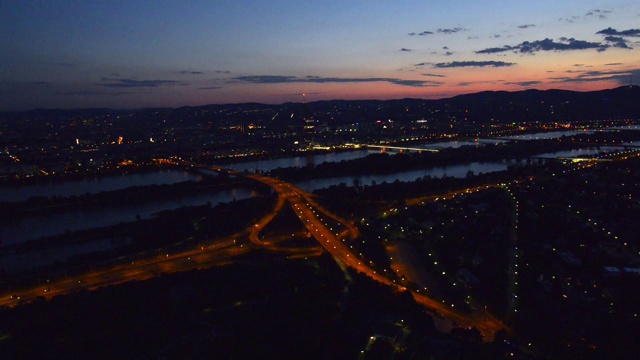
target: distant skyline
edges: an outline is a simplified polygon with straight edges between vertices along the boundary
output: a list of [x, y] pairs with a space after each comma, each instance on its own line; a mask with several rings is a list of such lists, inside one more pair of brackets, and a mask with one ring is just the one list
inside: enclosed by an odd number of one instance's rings
[[510, 0], [478, 1], [462, 0], [406, 1], [375, 0], [361, 1], [219, 0], [213, 1], [181, 0], [43, 1], [11, 0], [0, 2], [0, 110], [26, 110], [34, 108], [78, 108], [95, 107], [124, 108], [162, 107], [247, 102], [277, 103], [302, 101], [302, 93], [307, 93], [307, 101], [338, 99], [382, 99], [411, 98], [434, 99], [487, 90], [561, 89], [587, 91], [640, 83], [640, 3], [636, 1], [545, 0], [531, 1]]

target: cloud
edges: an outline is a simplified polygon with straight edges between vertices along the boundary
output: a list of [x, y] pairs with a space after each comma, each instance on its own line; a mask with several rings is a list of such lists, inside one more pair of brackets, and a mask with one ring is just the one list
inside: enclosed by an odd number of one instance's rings
[[122, 79], [107, 78], [103, 77], [104, 78], [100, 79], [106, 83], [96, 84], [103, 87], [122, 88], [155, 88], [163, 86], [169, 86], [181, 84], [181, 82], [173, 80], [148, 80]]
[[489, 54], [512, 51], [523, 53], [533, 54], [539, 51], [561, 51], [576, 50], [595, 49], [599, 51], [603, 51], [611, 45], [595, 42], [590, 42], [582, 40], [577, 40], [573, 38], [567, 38], [563, 37], [559, 39], [562, 42], [556, 42], [551, 39], [547, 38], [543, 40], [530, 41], [526, 41], [514, 46], [506, 45], [502, 47], [487, 48], [482, 50], [476, 51], [477, 54]]
[[540, 81], [524, 81], [520, 82], [507, 82], [504, 84], [511, 85], [517, 85], [519, 86], [526, 87], [539, 84], [542, 82]]
[[249, 75], [247, 76], [241, 76], [232, 78], [232, 80], [236, 80], [242, 82], [258, 83], [262, 84], [277, 83], [296, 82], [297, 78], [293, 76], [266, 75]]
[[465, 31], [467, 29], [456, 27], [455, 28], [451, 28], [439, 29], [437, 31], [438, 33], [449, 34], [453, 34], [461, 31]]
[[248, 76], [242, 76], [231, 78], [232, 82], [245, 82], [257, 84], [268, 84], [291, 83], [352, 83], [375, 82], [385, 82], [398, 85], [416, 87], [431, 86], [436, 83], [422, 80], [411, 80], [392, 78], [347, 78], [329, 77], [309, 76], [303, 77], [271, 75], [260, 75], [258, 76], [250, 75]]
[[418, 80], [414, 80], [392, 79], [386, 79], [383, 81], [386, 81], [393, 84], [405, 86], [417, 87], [432, 86], [439, 85], [442, 83], [437, 82], [433, 82]]
[[418, 63], [413, 66], [419, 67], [422, 67], [428, 65], [428, 63], [424, 62], [420, 62], [422, 63]]
[[519, 25], [518, 28], [522, 29], [526, 29], [531, 28], [536, 26], [533, 24], [526, 24], [524, 25]]
[[445, 63], [440, 63], [434, 64], [433, 68], [444, 68], [465, 67], [506, 67], [515, 65], [515, 63], [506, 62], [500, 61], [455, 61], [451, 62]]
[[578, 16], [573, 16], [569, 18], [560, 18], [559, 21], [564, 21], [569, 23], [573, 23], [581, 17]]
[[599, 31], [595, 34], [607, 35], [624, 36], [633, 36], [635, 37], [640, 36], [640, 29], [631, 29], [620, 31], [617, 30], [610, 27]]
[[429, 87], [441, 85], [445, 83], [441, 81], [433, 81], [413, 80], [399, 80], [401, 81], [400, 85], [424, 86], [429, 86]]
[[453, 54], [453, 52], [448, 51], [443, 55], [448, 56], [454, 55]]
[[623, 63], [617, 62], [615, 63], [611, 63], [603, 64], [606, 66], [614, 66], [623, 65]]
[[587, 12], [585, 15], [585, 17], [597, 17], [601, 19], [605, 19], [607, 18], [606, 14], [608, 14], [612, 12], [608, 10], [601, 10], [597, 9]]
[[504, 52], [513, 50], [517, 50], [519, 48], [516, 46], [510, 46], [506, 45], [502, 47], [495, 47], [483, 49], [484, 50], [475, 51], [476, 54], [491, 54]]
[[130, 95], [135, 93], [129, 92], [111, 92], [89, 91], [70, 91], [68, 92], [59, 92], [55, 94], [57, 95], [68, 96], [101, 96], [108, 95], [113, 96], [126, 95]]
[[191, 75], [195, 75], [204, 74], [203, 72], [199, 71], [190, 71], [186, 70], [184, 71], [179, 71], [180, 74]]
[[601, 52], [608, 47], [608, 45], [600, 43], [581, 40], [577, 40], [573, 38], [566, 39], [566, 38], [560, 39], [564, 42], [554, 42], [553, 40], [546, 38], [547, 39], [530, 42], [524, 42], [519, 45], [520, 52], [525, 53], [533, 53], [539, 51], [560, 51], [573, 50], [596, 49]]
[[90, 91], [71, 91], [69, 92], [60, 92], [55, 94], [58, 95], [71, 96], [75, 96], [82, 95], [80, 96], [95, 95], [102, 95], [106, 94], [104, 92]]
[[445, 75], [435, 74], [427, 73], [423, 73], [425, 74], [421, 74], [421, 75], [429, 77], [433, 77], [446, 78], [446, 76]]
[[218, 70], [213, 72], [217, 73], [221, 73], [228, 74], [232, 72], [230, 71], [224, 71]]
[[412, 68], [399, 68], [394, 71], [401, 72], [415, 72], [416, 70]]
[[432, 35], [436, 33], [443, 34], [452, 34], [463, 31], [467, 31], [467, 29], [458, 27], [454, 27], [456, 28], [441, 28], [434, 31], [428, 31], [426, 30], [418, 33], [414, 32], [411, 32], [406, 35], [410, 36], [414, 36], [418, 35], [419, 36]]
[[203, 87], [197, 88], [203, 90], [209, 90], [220, 89], [223, 87], [217, 86], [210, 86], [208, 87]]
[[576, 15], [566, 18], [560, 18], [559, 21], [564, 21], [569, 23], [573, 23], [578, 20], [586, 20], [594, 18], [602, 19], [606, 19], [608, 14], [609, 14], [613, 11], [596, 9], [594, 10], [589, 11], [583, 16], [574, 16]]
[[640, 69], [634, 69], [636, 70], [622, 71], [589, 71], [583, 72], [574, 77], [557, 77], [550, 79], [557, 83], [565, 83], [572, 82], [576, 83], [585, 82], [608, 81], [612, 80], [617, 81], [620, 85], [624, 85], [628, 84], [630, 79], [640, 77]]
[[328, 77], [308, 76], [303, 79], [295, 78], [295, 81], [286, 81], [289, 82], [298, 82], [321, 83], [347, 83], [370, 82], [386, 82], [399, 85], [417, 87], [423, 86], [429, 83], [428, 81], [418, 80], [410, 80], [391, 78], [344, 78]]
[[411, 49], [405, 48], [401, 48], [400, 51], [403, 52], [410, 52], [413, 50]]
[[606, 41], [613, 44], [611, 46], [619, 48], [630, 49], [632, 48], [628, 46], [627, 41], [627, 40], [622, 37], [614, 36], [607, 36], [606, 35], [605, 40]]

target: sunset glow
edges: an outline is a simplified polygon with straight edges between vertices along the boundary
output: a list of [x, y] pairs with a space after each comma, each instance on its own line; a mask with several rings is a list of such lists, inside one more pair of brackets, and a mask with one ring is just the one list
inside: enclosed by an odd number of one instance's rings
[[268, 103], [299, 102], [304, 91], [308, 100], [345, 99], [440, 98], [485, 90], [564, 89], [583, 91], [610, 88], [636, 82], [640, 71], [640, 3], [625, 1], [494, 1], [490, 2], [458, 1], [417, 2], [413, 1], [360, 1], [338, 2], [312, 1], [135, 1], [14, 1], [0, 6], [0, 77], [0, 110], [22, 110], [40, 107], [53, 108], [110, 107], [115, 108], [166, 107], [255, 101]]

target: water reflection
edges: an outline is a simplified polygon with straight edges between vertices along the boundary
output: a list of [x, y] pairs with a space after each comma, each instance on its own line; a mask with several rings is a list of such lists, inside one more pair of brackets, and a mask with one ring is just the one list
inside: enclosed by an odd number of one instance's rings
[[418, 148], [431, 149], [459, 148], [463, 146], [474, 146], [476, 147], [485, 146], [490, 144], [497, 145], [505, 142], [509, 140], [497, 139], [485, 139], [479, 138], [479, 139], [463, 141], [464, 140], [456, 141], [451, 141], [431, 143], [427, 144], [419, 145]]
[[348, 186], [352, 186], [356, 183], [363, 185], [379, 184], [385, 182], [390, 183], [397, 180], [405, 182], [414, 181], [419, 178], [429, 176], [435, 178], [440, 178], [447, 176], [457, 178], [465, 177], [470, 171], [476, 174], [487, 173], [506, 170], [510, 164], [516, 164], [515, 160], [508, 162], [474, 162], [466, 164], [442, 167], [438, 167], [422, 170], [415, 170], [390, 174], [350, 176], [308, 180], [296, 183], [297, 186], [307, 191], [311, 191], [319, 189], [325, 188], [343, 183]]
[[540, 158], [568, 158], [589, 156], [596, 155], [602, 153], [607, 153], [625, 149], [623, 147], [611, 146], [607, 146], [600, 148], [584, 148], [561, 151], [536, 155], [533, 157]]
[[56, 183], [7, 188], [8, 187], [0, 187], [0, 202], [4, 201], [9, 202], [17, 202], [24, 201], [32, 197], [39, 196], [51, 197], [55, 196], [62, 197], [76, 196], [84, 194], [120, 190], [130, 187], [137, 186], [158, 185], [171, 184], [188, 181], [200, 181], [203, 177], [188, 172], [176, 170], [163, 170], [149, 173], [131, 174], [124, 174], [115, 176], [99, 177], [94, 177], [81, 180], [66, 181], [61, 183]]
[[559, 138], [563, 136], [572, 136], [582, 134], [592, 134], [596, 132], [596, 130], [592, 130], [577, 130], [561, 131], [543, 132], [527, 134], [507, 136], [498, 138], [504, 140], [543, 140], [554, 139]]
[[625, 126], [619, 126], [608, 128], [608, 130], [640, 130], [640, 125], [629, 125]]
[[336, 162], [352, 160], [364, 157], [370, 154], [379, 153], [379, 150], [368, 150], [367, 149], [350, 151], [314, 154], [310, 154], [303, 156], [295, 156], [282, 158], [268, 159], [220, 165], [220, 167], [238, 171], [246, 171], [253, 172], [260, 171], [267, 172], [280, 167], [305, 167], [311, 165], [318, 165], [327, 162]]
[[177, 199], [114, 207], [109, 207], [87, 210], [67, 211], [48, 216], [39, 216], [26, 218], [21, 221], [12, 224], [0, 225], [0, 234], [1, 246], [4, 246], [42, 237], [62, 234], [67, 231], [77, 231], [113, 225], [118, 223], [135, 221], [138, 216], [142, 219], [148, 219], [160, 211], [177, 209], [181, 207], [203, 205], [210, 201], [213, 206], [221, 203], [244, 199], [254, 196], [256, 194], [251, 190], [241, 188], [209, 194], [189, 196]]

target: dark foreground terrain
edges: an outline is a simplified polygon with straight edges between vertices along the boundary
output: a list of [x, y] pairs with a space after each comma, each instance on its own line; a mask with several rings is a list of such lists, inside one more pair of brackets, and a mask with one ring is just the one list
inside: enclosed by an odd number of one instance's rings
[[0, 357], [4, 359], [57, 359], [74, 358], [97, 359], [315, 359], [389, 358], [395, 352], [395, 358], [474, 359], [496, 359], [512, 353], [520, 357], [533, 358], [520, 353], [499, 336], [495, 343], [483, 343], [478, 332], [455, 328], [451, 335], [438, 332], [430, 319], [408, 294], [397, 293], [360, 275], [343, 273], [332, 259], [326, 255], [312, 260], [280, 260], [256, 251], [230, 265], [204, 270], [168, 275], [142, 282], [136, 282], [39, 301], [11, 309], [0, 309]]

